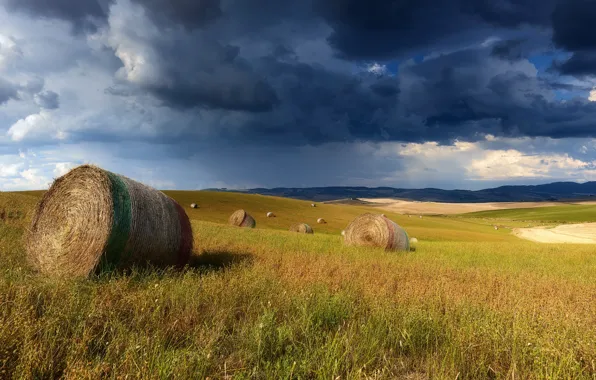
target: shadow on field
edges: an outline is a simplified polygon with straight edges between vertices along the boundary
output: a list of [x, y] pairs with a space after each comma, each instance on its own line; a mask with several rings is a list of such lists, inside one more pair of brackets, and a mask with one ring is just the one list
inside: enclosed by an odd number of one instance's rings
[[225, 269], [237, 264], [244, 263], [250, 264], [253, 260], [253, 256], [246, 253], [241, 254], [224, 251], [220, 252], [215, 251], [211, 252], [204, 252], [198, 255], [192, 255], [189, 261], [189, 267], [198, 269], [217, 270]]

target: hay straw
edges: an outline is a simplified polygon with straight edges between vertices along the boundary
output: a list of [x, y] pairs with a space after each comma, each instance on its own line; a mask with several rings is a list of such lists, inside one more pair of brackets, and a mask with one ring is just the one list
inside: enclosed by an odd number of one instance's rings
[[319, 218], [318, 220], [317, 218], [317, 223], [320, 224], [325, 224], [327, 223], [325, 219], [321, 218]]
[[273, 212], [269, 212], [265, 215], [269, 218], [272, 218], [277, 216], [273, 213]]
[[248, 214], [245, 210], [240, 209], [236, 211], [230, 216], [229, 220], [229, 224], [240, 227], [255, 228], [256, 222], [253, 217]]
[[379, 247], [389, 250], [397, 250], [410, 251], [409, 239], [405, 230], [387, 218], [377, 214], [366, 213], [358, 217], [348, 225], [345, 231], [344, 241], [349, 245]]
[[193, 240], [190, 223], [186, 214], [178, 203], [161, 192], [130, 179], [93, 166], [84, 165], [74, 169], [56, 180], [38, 204], [26, 240], [27, 258], [38, 271], [52, 275], [86, 276], [102, 268], [126, 268], [136, 265], [152, 264], [156, 266], [183, 265], [189, 260]]
[[295, 224], [290, 227], [289, 231], [307, 234], [313, 234], [314, 232], [312, 228], [312, 227], [307, 224], [303, 223], [298, 223], [300, 224]]

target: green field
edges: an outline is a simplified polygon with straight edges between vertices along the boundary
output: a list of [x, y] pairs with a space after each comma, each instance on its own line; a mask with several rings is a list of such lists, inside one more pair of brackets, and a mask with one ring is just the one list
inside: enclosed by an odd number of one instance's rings
[[[521, 214], [492, 216], [473, 215], [417, 218], [385, 213], [420, 241], [415, 252], [397, 253], [345, 246], [339, 233], [357, 214], [380, 210], [357, 206], [319, 204], [315, 209], [303, 201], [230, 193], [192, 192], [166, 192], [185, 206], [193, 225], [195, 251], [188, 268], [182, 271], [139, 270], [129, 274], [107, 273], [97, 278], [73, 281], [48, 279], [30, 272], [23, 257], [22, 236], [39, 193], [0, 194], [0, 208], [21, 213], [0, 223], [0, 378], [153, 378], [157, 379], [186, 378], [350, 379], [354, 378], [455, 379], [596, 379], [596, 249], [588, 245], [542, 245], [517, 239], [506, 229], [494, 230], [489, 218], [498, 218], [508, 225], [520, 221], [573, 221], [585, 206], [572, 206], [559, 214], [533, 209], [546, 219], [525, 219], [525, 210], [511, 210]], [[237, 208], [244, 208], [257, 219], [257, 229], [249, 230], [225, 226], [228, 216]], [[285, 231], [294, 222], [311, 223], [315, 235], [299, 235]], [[267, 211], [276, 212], [278, 218], [265, 218]], [[323, 226], [315, 223], [321, 216], [329, 222]], [[191, 202], [199, 203], [200, 209], [187, 208]]]
[[566, 223], [596, 222], [596, 205], [563, 205], [559, 206], [532, 208], [509, 209], [492, 211], [484, 211], [464, 214], [466, 217], [496, 219], [519, 221], [539, 221], [559, 223], [559, 224]]

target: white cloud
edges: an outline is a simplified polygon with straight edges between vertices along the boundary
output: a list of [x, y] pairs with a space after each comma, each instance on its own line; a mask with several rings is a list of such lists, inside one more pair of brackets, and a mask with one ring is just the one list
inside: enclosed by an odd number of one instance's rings
[[19, 58], [22, 57], [23, 53], [19, 46], [17, 45], [16, 40], [12, 37], [0, 34], [0, 70], [5, 68]]
[[70, 171], [70, 170], [76, 166], [74, 163], [70, 162], [60, 162], [55, 164], [55, 168], [53, 171], [55, 177], [60, 177], [64, 175]]
[[588, 100], [593, 102], [596, 101], [596, 88], [594, 89], [590, 92]]
[[14, 164], [0, 164], [0, 177], [14, 177], [18, 175], [19, 174], [19, 170], [23, 167], [23, 163], [16, 163]]
[[381, 76], [387, 75], [390, 73], [386, 65], [384, 65], [377, 63], [372, 63], [374, 64], [369, 64], [366, 69], [369, 72], [376, 75]]
[[47, 111], [43, 110], [36, 114], [32, 114], [24, 118], [19, 120], [10, 127], [7, 134], [14, 141], [32, 140], [47, 139], [47, 138], [59, 140], [63, 140], [67, 138], [68, 134], [58, 126], [51, 113]]

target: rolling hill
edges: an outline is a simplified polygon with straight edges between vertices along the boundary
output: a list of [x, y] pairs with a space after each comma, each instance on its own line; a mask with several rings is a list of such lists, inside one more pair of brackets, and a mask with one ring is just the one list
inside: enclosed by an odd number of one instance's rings
[[[387, 187], [321, 187], [299, 188], [258, 188], [239, 191], [247, 193], [276, 196], [307, 200], [321, 201], [328, 201], [347, 198], [395, 198], [420, 201], [447, 202], [512, 202], [535, 201], [547, 201], [573, 199], [592, 199], [596, 194], [596, 182], [577, 183], [573, 182], [558, 182], [542, 185], [514, 186], [505, 186], [474, 191], [468, 190], [446, 190], [433, 188], [415, 189], [406, 189]], [[208, 189], [212, 191], [235, 191], [226, 189]]]

